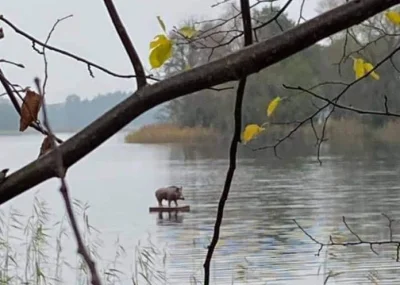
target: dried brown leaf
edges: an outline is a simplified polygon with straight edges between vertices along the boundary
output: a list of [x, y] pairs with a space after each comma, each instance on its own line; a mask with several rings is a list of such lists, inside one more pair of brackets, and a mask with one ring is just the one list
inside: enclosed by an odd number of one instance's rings
[[38, 114], [41, 107], [42, 101], [42, 96], [38, 94], [33, 91], [27, 90], [24, 99], [21, 109], [20, 127], [20, 131], [22, 132], [27, 129], [27, 128], [32, 122], [36, 122], [37, 120]]
[[51, 138], [48, 136], [46, 136], [43, 141], [41, 145], [39, 156], [39, 157], [43, 155], [49, 151], [51, 150]]

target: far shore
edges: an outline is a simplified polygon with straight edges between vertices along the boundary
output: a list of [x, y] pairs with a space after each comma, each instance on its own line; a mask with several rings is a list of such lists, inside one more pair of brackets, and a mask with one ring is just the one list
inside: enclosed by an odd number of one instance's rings
[[[142, 144], [169, 144], [173, 143], [182, 144], [213, 144], [230, 139], [232, 134], [222, 134], [216, 130], [202, 127], [182, 127], [175, 124], [167, 123], [160, 123], [146, 125], [136, 130], [129, 131], [125, 138], [125, 143]], [[379, 142], [392, 144], [396, 143], [400, 143], [400, 132], [398, 132], [400, 125], [400, 119], [390, 121], [381, 127], [374, 127], [367, 125], [356, 119], [345, 119], [335, 120], [331, 119], [328, 123], [325, 131], [325, 135], [331, 143], [344, 146], [362, 144], [366, 142]], [[266, 142], [276, 142], [277, 139], [283, 137], [289, 133], [293, 127], [285, 125], [272, 125], [255, 140]], [[308, 144], [315, 144], [316, 140], [315, 131], [320, 136], [322, 129], [322, 125], [315, 126], [315, 130], [309, 124], [297, 130], [290, 139], [299, 139]]]

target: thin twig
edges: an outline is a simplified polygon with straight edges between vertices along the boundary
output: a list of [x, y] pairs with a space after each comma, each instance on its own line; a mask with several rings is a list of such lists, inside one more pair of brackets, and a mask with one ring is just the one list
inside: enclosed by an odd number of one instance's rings
[[59, 23], [73, 16], [72, 14], [59, 19], [57, 19], [57, 20], [52, 27], [46, 39], [45, 44], [42, 49], [42, 53], [44, 62], [44, 77], [42, 89], [43, 94], [42, 92], [43, 97], [45, 96], [46, 92], [46, 87], [48, 79], [48, 63], [46, 53], [46, 47], [50, 39], [52, 34]]
[[265, 22], [255, 27], [254, 28], [253, 30], [255, 31], [264, 27], [268, 25], [274, 21], [276, 21], [279, 17], [289, 6], [293, 0], [287, 0], [287, 1], [283, 7], [282, 5], [282, 7], [272, 18]]
[[44, 97], [42, 92], [39, 78], [35, 78], [35, 83], [38, 90], [39, 94], [43, 96], [43, 103], [42, 107], [43, 109], [44, 125], [48, 131], [50, 140], [51, 146], [54, 152], [54, 158], [56, 166], [56, 170], [61, 183], [60, 189], [71, 225], [77, 242], [78, 248], [78, 253], [82, 255], [90, 271], [92, 277], [91, 281], [92, 285], [101, 285], [101, 281], [94, 262], [91, 258], [83, 242], [77, 223], [73, 210], [68, 188], [65, 178], [66, 172], [63, 161], [62, 155], [57, 146], [55, 142], [55, 137], [51, 129], [48, 119], [45, 101], [45, 97]]
[[[223, 190], [219, 201], [216, 219], [214, 227], [213, 236], [209, 246], [204, 264], [204, 285], [209, 285], [210, 279], [210, 267], [213, 253], [218, 242], [224, 211], [225, 204], [227, 200], [236, 167], [236, 157], [238, 145], [240, 141], [240, 137], [242, 125], [242, 105], [246, 83], [247, 76], [244, 76], [239, 82], [236, 98], [234, 113], [234, 124], [235, 124], [233, 137], [231, 142], [229, 158], [229, 167], [227, 172]], [[244, 46], [248, 46], [252, 44], [253, 41], [252, 36], [252, 27], [249, 0], [240, 0], [244, 32]]]
[[112, 0], [104, 0], [105, 5], [112, 20], [113, 24], [128, 55], [136, 75], [137, 88], [139, 89], [143, 87], [147, 84], [145, 72], [142, 64], [140, 59], [124, 26], [120, 18], [118, 13]]
[[[84, 63], [88, 66], [89, 72], [93, 78], [94, 76], [92, 73], [90, 67], [94, 67], [106, 73], [115, 77], [124, 78], [133, 78], [137, 76], [135, 75], [126, 75], [118, 74], [90, 61], [78, 56], [71, 53], [52, 46], [51, 45], [47, 45], [27, 33], [23, 31], [17, 27], [2, 15], [0, 15], [0, 21], [2, 21], [12, 28], [15, 32], [28, 39], [33, 43], [33, 49], [35, 46], [35, 44], [39, 45], [55, 52], [59, 53], [76, 60]], [[150, 75], [146, 78], [153, 79]], [[36, 49], [40, 54], [41, 52]]]
[[389, 234], [390, 241], [393, 241], [393, 233], [392, 224], [395, 220], [390, 218], [387, 214], [383, 213], [381, 214], [388, 220], [388, 224]]
[[[396, 117], [400, 117], [400, 113], [393, 113], [388, 110], [387, 102], [387, 98], [385, 95], [385, 101], [384, 103], [385, 111], [377, 111], [361, 109], [354, 107], [347, 106], [337, 103], [338, 100], [331, 100], [324, 97], [315, 93], [315, 92], [305, 89], [301, 87], [293, 87], [285, 85], [284, 86], [285, 88], [289, 90], [297, 90], [302, 91], [329, 104], [337, 108], [357, 113], [361, 115], [372, 115], [379, 116]], [[326, 105], [323, 106], [326, 107]]]
[[[389, 240], [380, 240], [375, 241], [371, 240], [365, 240], [361, 239], [359, 235], [352, 229], [350, 227], [346, 221], [345, 217], [342, 217], [342, 220], [347, 229], [351, 232], [351, 234], [357, 238], [357, 241], [341, 242], [335, 242], [331, 235], [328, 243], [321, 242], [314, 237], [309, 233], [294, 219], [293, 221], [302, 232], [311, 240], [319, 246], [316, 256], [319, 256], [324, 247], [340, 246], [341, 247], [346, 246], [344, 247], [354, 246], [367, 245], [374, 254], [378, 255], [378, 252], [372, 247], [383, 245], [396, 245], [396, 261], [399, 262], [400, 248], [400, 240], [393, 240], [391, 235]], [[390, 232], [392, 232], [391, 226], [393, 225], [389, 222]], [[393, 221], [390, 218], [383, 214], [389, 221]]]
[[21, 68], [25, 68], [25, 67], [23, 64], [19, 63], [18, 63], [4, 59], [2, 59], [1, 58], [0, 63], [5, 63], [13, 65]]

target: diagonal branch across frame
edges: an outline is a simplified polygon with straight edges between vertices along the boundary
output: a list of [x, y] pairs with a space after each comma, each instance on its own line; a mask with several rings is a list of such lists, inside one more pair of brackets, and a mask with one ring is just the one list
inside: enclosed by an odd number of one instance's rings
[[[104, 114], [81, 131], [63, 143], [59, 148], [63, 158], [66, 169], [94, 150], [135, 118], [156, 106], [173, 99], [210, 87], [233, 80], [238, 80], [243, 77], [254, 73], [296, 53], [335, 33], [354, 25], [358, 24], [372, 16], [393, 6], [399, 4], [399, 0], [365, 0], [363, 1], [352, 1], [320, 15], [281, 34], [261, 42], [242, 49], [220, 59], [173, 76], [153, 85], [148, 85], [135, 92], [135, 96], [131, 96]], [[44, 181], [57, 175], [52, 166], [51, 151], [47, 154], [10, 175], [0, 186], [0, 205]]]

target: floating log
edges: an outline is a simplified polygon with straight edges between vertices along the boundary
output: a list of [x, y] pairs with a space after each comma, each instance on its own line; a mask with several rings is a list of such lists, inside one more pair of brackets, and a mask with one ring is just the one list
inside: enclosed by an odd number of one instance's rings
[[190, 212], [190, 206], [188, 205], [184, 206], [182, 206], [174, 207], [175, 206], [170, 207], [164, 206], [166, 207], [149, 207], [149, 211], [150, 213], [155, 212], [159, 213], [166, 212]]

